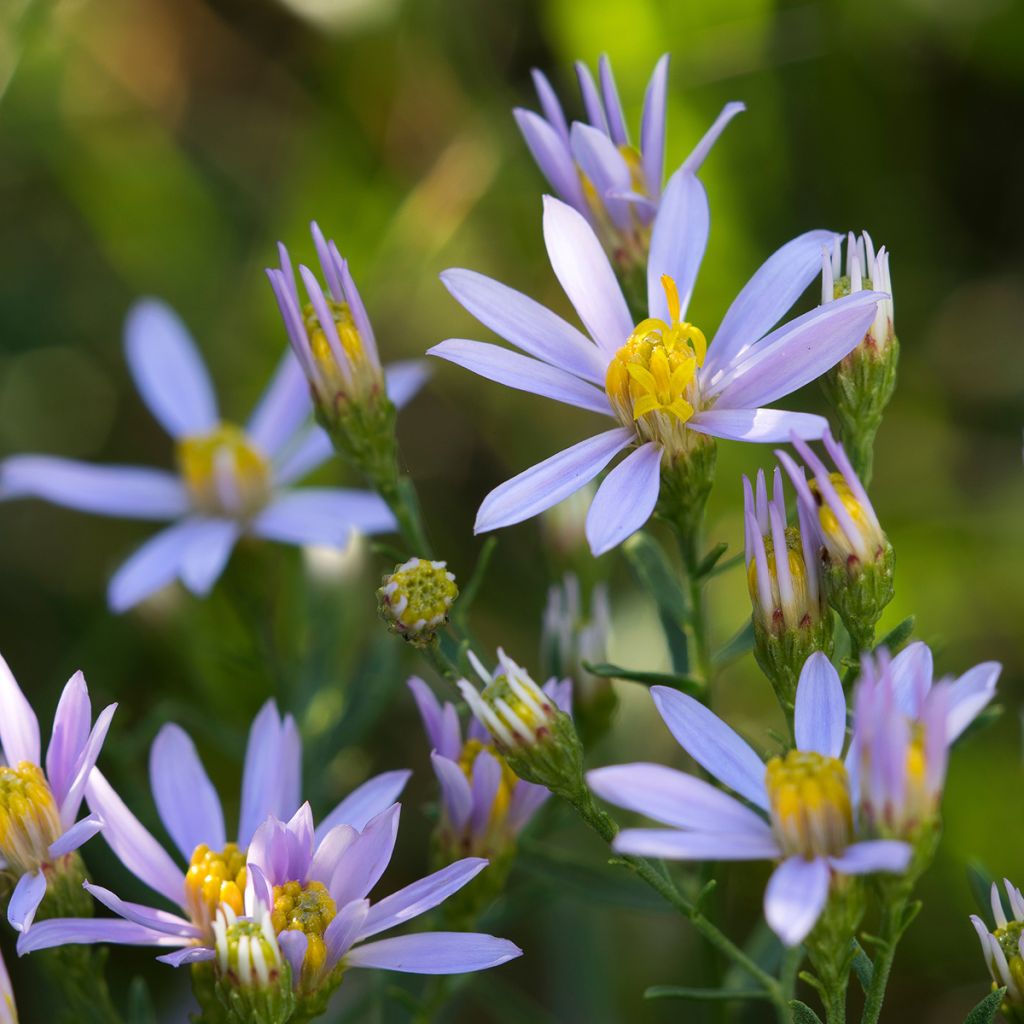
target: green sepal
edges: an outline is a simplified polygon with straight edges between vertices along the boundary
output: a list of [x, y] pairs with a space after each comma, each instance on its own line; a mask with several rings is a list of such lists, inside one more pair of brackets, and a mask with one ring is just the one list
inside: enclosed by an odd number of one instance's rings
[[554, 709], [549, 732], [532, 743], [521, 743], [511, 748], [499, 749], [507, 763], [520, 779], [546, 787], [555, 794], [574, 801], [586, 788], [583, 778], [583, 749], [571, 717], [559, 709]]
[[789, 1004], [793, 1017], [793, 1024], [822, 1024], [820, 1019], [813, 1009], [812, 1009], [800, 1000], [791, 1000]]
[[874, 965], [872, 961], [855, 938], [852, 942], [853, 959], [851, 965], [863, 991], [867, 993], [871, 985], [874, 974]]
[[754, 640], [753, 652], [757, 663], [771, 684], [777, 699], [788, 719], [792, 717], [797, 686], [802, 668], [811, 654], [821, 650], [830, 658], [833, 650], [833, 615], [827, 607], [817, 621], [777, 632], [765, 628], [756, 615], [752, 617]]
[[1006, 994], [1006, 987], [995, 989], [972, 1009], [964, 1020], [964, 1024], [991, 1024], [995, 1019], [996, 1014], [1000, 1009]]
[[885, 608], [894, 596], [895, 555], [891, 544], [885, 539], [883, 549], [875, 560], [865, 564], [853, 558], [848, 564], [829, 563], [824, 570], [826, 595], [829, 602], [839, 615], [850, 636], [854, 646], [853, 656], [874, 649], [875, 627]]

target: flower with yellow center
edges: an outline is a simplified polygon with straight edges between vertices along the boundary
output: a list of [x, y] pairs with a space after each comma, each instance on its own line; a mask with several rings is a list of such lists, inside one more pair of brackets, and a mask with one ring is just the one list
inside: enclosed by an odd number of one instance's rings
[[209, 931], [218, 909], [222, 904], [227, 906], [236, 914], [243, 914], [244, 894], [246, 883], [246, 854], [236, 843], [228, 843], [221, 851], [212, 850], [205, 844], [199, 844], [193, 853], [185, 877], [185, 899], [193, 922], [205, 933]]
[[1003, 881], [1012, 916], [1008, 918], [997, 885], [993, 882], [990, 892], [990, 900], [995, 927], [991, 931], [981, 917], [972, 914], [970, 919], [977, 933], [985, 960], [993, 981], [993, 988], [1006, 988], [1005, 996], [999, 1009], [1008, 1022], [1015, 1024], [1024, 1023], [1024, 894], [1007, 879]]
[[793, 750], [781, 757], [771, 758], [766, 767], [766, 786], [770, 803], [772, 827], [784, 856], [799, 855], [806, 859], [842, 854], [850, 843], [853, 827], [849, 783], [845, 767], [840, 759], [813, 752]]
[[337, 914], [337, 907], [326, 886], [320, 881], [309, 881], [304, 884], [294, 880], [272, 888], [273, 901], [271, 919], [275, 932], [296, 931], [305, 936], [306, 942], [301, 971], [301, 983], [308, 988], [320, 980], [327, 963], [327, 949], [323, 938], [328, 926]]
[[444, 561], [432, 561], [414, 557], [399, 565], [382, 580], [382, 585], [377, 592], [379, 610], [388, 628], [415, 644], [430, 643], [437, 630], [447, 622], [450, 609], [458, 595], [454, 574], [448, 570]]
[[181, 473], [195, 508], [207, 515], [244, 519], [252, 517], [266, 505], [271, 495], [272, 473], [269, 461], [240, 427], [222, 422], [210, 433], [183, 437], [177, 444], [177, 458]]

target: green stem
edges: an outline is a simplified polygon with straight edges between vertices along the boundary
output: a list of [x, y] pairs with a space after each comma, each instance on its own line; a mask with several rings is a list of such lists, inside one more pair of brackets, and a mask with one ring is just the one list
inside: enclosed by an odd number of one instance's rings
[[699, 556], [702, 531], [698, 528], [686, 535], [678, 532], [688, 583], [694, 655], [694, 660], [698, 676], [706, 687], [711, 683], [713, 672], [709, 639], [709, 626], [706, 606], [704, 600], [704, 580], [699, 575]]
[[889, 901], [883, 901], [883, 911], [881, 933], [875, 956], [871, 983], [869, 987], [860, 1024], [878, 1024], [898, 943], [903, 933], [909, 894]]
[[410, 554], [425, 558], [432, 558], [432, 548], [428, 539], [415, 487], [409, 477], [400, 474], [396, 465], [391, 465], [387, 473], [376, 474], [371, 480], [375, 488], [394, 514], [399, 526], [399, 531]]

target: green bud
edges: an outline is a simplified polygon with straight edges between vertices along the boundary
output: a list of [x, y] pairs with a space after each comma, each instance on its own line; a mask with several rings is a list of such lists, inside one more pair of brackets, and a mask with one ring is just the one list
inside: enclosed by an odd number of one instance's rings
[[430, 561], [414, 557], [399, 565], [382, 580], [382, 585], [377, 592], [379, 613], [389, 629], [416, 646], [425, 646], [433, 640], [437, 630], [447, 624], [450, 609], [459, 593], [454, 574], [447, 570], [445, 561]]

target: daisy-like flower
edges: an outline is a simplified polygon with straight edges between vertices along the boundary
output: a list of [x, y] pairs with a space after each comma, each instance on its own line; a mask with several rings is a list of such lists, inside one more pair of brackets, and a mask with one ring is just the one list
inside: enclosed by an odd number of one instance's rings
[[842, 757], [846, 727], [846, 707], [840, 678], [824, 654], [818, 652], [810, 656], [799, 679], [794, 718], [796, 748], [764, 762], [744, 740], [701, 703], [675, 690], [658, 686], [650, 690], [659, 712], [680, 745], [708, 772], [755, 807], [756, 811], [699, 778], [660, 765], [643, 763], [602, 768], [587, 773], [592, 789], [607, 801], [669, 825], [669, 829], [626, 829], [616, 837], [613, 848], [623, 853], [680, 860], [780, 860], [769, 881], [763, 902], [767, 922], [786, 945], [795, 946], [807, 937], [826, 905], [834, 876], [905, 871], [911, 858], [911, 846], [895, 840], [857, 840], [854, 828], [855, 799]]
[[[289, 817], [300, 805], [301, 771], [301, 742], [293, 717], [282, 718], [270, 700], [255, 718], [248, 737], [243, 774], [239, 825], [235, 839], [228, 840], [221, 802], [187, 734], [174, 723], [163, 726], [150, 750], [150, 783], [157, 811], [185, 866], [172, 858], [131, 812], [97, 768], [85, 788], [89, 807], [104, 820], [104, 838], [125, 867], [149, 888], [182, 910], [179, 914], [126, 901], [104, 888], [87, 883], [89, 893], [120, 917], [101, 919], [53, 919], [38, 923], [23, 939], [19, 953], [72, 943], [106, 942], [176, 948], [169, 958], [176, 963], [194, 946], [213, 943], [212, 925], [219, 907], [224, 903], [240, 915], [244, 908], [247, 850], [258, 827], [269, 815]], [[359, 828], [397, 798], [411, 773], [393, 770], [376, 776], [353, 791], [321, 823], [316, 834], [321, 837], [342, 822]]]
[[14, 998], [14, 993], [2, 955], [0, 953], [0, 1024], [18, 1024], [18, 1016]]
[[[535, 68], [532, 74], [543, 114], [520, 108], [513, 112], [531, 154], [558, 197], [581, 213], [595, 227], [613, 258], [620, 267], [643, 262], [650, 236], [650, 229], [662, 195], [666, 126], [666, 99], [669, 58], [667, 53], [657, 62], [646, 90], [638, 145], [631, 141], [609, 58], [599, 58], [599, 90], [587, 65], [578, 61], [575, 66], [587, 120], [569, 125], [560, 102], [547, 77]], [[729, 102], [681, 167], [696, 174], [728, 122], [746, 107], [740, 102]]]
[[[377, 814], [360, 829], [340, 824], [317, 838], [308, 803], [286, 823], [272, 816], [258, 828], [249, 852], [248, 866], [255, 919], [267, 908], [278, 943], [292, 970], [293, 987], [303, 996], [339, 984], [343, 971], [352, 967], [370, 967], [422, 974], [454, 974], [494, 967], [522, 954], [510, 941], [479, 933], [422, 932], [368, 943], [364, 941], [404, 923], [437, 906], [471, 880], [488, 864], [481, 858], [465, 858], [372, 904], [367, 898], [390, 863], [397, 835], [400, 807], [396, 804]], [[213, 959], [217, 954], [213, 945], [188, 950], [177, 962], [187, 963]]]
[[38, 720], [5, 661], [0, 657], [0, 862], [0, 871], [17, 879], [8, 904], [7, 918], [16, 930], [26, 934], [46, 893], [49, 880], [74, 867], [73, 853], [104, 826], [103, 818], [95, 812], [76, 822], [84, 792], [117, 705], [108, 705], [92, 723], [92, 707], [83, 673], [77, 671], [66, 684], [54, 716], [52, 735], [43, 768]]
[[334, 438], [344, 440], [333, 428], [346, 426], [363, 433], [372, 440], [375, 433], [393, 434], [393, 414], [414, 396], [428, 374], [422, 360], [401, 361], [382, 368], [372, 326], [348, 266], [333, 240], [327, 240], [315, 221], [311, 230], [326, 289], [308, 267], [300, 264], [298, 271], [308, 302], [301, 296], [289, 254], [282, 242], [278, 244], [280, 266], [266, 271], [275, 294], [292, 349], [304, 372], [319, 416]]
[[1000, 1010], [1007, 1020], [1016, 1024], [1024, 1023], [1024, 895], [1008, 880], [1004, 879], [1004, 885], [1013, 917], [1007, 918], [997, 885], [993, 883], [991, 890], [991, 906], [995, 927], [992, 932], [979, 916], [972, 914], [970, 919], [977, 933], [985, 960], [995, 987], [1006, 987], [1006, 994]]
[[441, 816], [436, 837], [446, 859], [469, 855], [487, 857], [493, 864], [511, 851], [517, 835], [550, 794], [545, 788], [519, 779], [496, 748], [486, 729], [475, 719], [470, 722], [464, 737], [455, 706], [449, 702], [441, 703], [422, 679], [415, 677], [408, 680], [432, 748], [431, 760], [441, 791]]
[[334, 488], [291, 489], [291, 485], [323, 463], [332, 452], [324, 432], [308, 423], [309, 405], [302, 371], [290, 355], [286, 356], [244, 429], [221, 419], [213, 388], [200, 356], [184, 325], [169, 307], [152, 299], [137, 303], [128, 317], [125, 336], [127, 362], [142, 398], [175, 443], [177, 472], [132, 466], [101, 466], [42, 455], [17, 455], [0, 463], [0, 499], [35, 497], [90, 513], [148, 520], [172, 520], [174, 524], [147, 541], [117, 571], [109, 584], [108, 599], [112, 610], [122, 612], [177, 578], [196, 595], [206, 595], [219, 577], [236, 542], [245, 534], [292, 544], [346, 545], [354, 529], [369, 533], [391, 531], [396, 522], [380, 497], [365, 491]]
[[468, 270], [447, 270], [441, 277], [455, 298], [481, 322], [527, 354], [477, 341], [450, 338], [429, 351], [491, 380], [610, 417], [620, 424], [569, 448], [499, 486], [484, 499], [474, 527], [478, 533], [521, 522], [562, 501], [598, 475], [623, 450], [634, 449], [603, 481], [590, 507], [585, 529], [595, 555], [613, 548], [645, 523], [658, 501], [663, 468], [676, 473], [707, 437], [761, 442], [820, 437], [828, 424], [819, 416], [761, 408], [818, 377], [858, 343], [873, 320], [880, 295], [870, 291], [848, 296], [772, 330], [820, 269], [821, 249], [836, 237], [829, 231], [812, 231], [793, 240], [770, 257], [735, 299], [709, 347], [702, 330], [684, 319], [707, 240], [710, 217], [704, 188], [693, 174], [677, 172], [668, 185], [655, 222], [647, 268], [649, 317], [634, 325], [614, 273], [593, 230], [580, 213], [556, 199], [545, 197], [544, 235], [552, 268], [590, 335], [590, 339], [548, 309], [503, 284]]
[[981, 663], [957, 678], [933, 682], [933, 655], [926, 643], [914, 642], [890, 660], [886, 651], [862, 657], [862, 672], [855, 696], [855, 729], [852, 752], [858, 777], [862, 822], [876, 836], [914, 839], [937, 818], [951, 746], [994, 697], [1001, 666], [994, 662]]

